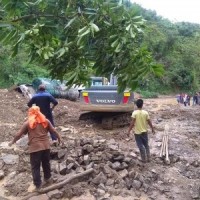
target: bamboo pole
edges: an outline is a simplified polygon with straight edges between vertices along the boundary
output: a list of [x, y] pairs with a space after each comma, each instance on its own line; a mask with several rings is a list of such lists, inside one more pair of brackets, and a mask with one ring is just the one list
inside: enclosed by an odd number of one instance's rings
[[165, 160], [166, 164], [170, 164], [169, 153], [168, 147], [169, 135], [167, 135], [166, 146], [166, 159]]
[[164, 133], [163, 135], [161, 147], [160, 157], [165, 157], [165, 163], [170, 164], [169, 153], [169, 133], [168, 135], [169, 131], [169, 126], [167, 125], [165, 125]]
[[163, 155], [164, 143], [164, 137], [163, 135], [162, 140], [161, 146], [160, 157], [164, 156]]

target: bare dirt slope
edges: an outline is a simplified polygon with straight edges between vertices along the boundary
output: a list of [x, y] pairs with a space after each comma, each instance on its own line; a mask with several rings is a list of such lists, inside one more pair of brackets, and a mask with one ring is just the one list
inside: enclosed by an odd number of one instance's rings
[[[62, 136], [66, 146], [62, 147], [52, 147], [52, 151], [57, 152], [59, 156], [67, 149], [66, 155], [74, 159], [78, 164], [80, 169], [87, 169], [90, 164], [95, 170], [95, 176], [80, 181], [59, 190], [59, 194], [53, 196], [48, 194], [48, 199], [95, 199], [106, 199], [110, 200], [127, 199], [138, 199], [142, 200], [153, 199], [165, 200], [168, 199], [185, 200], [200, 199], [200, 137], [200, 106], [188, 106], [178, 105], [174, 97], [163, 96], [156, 99], [144, 99], [144, 109], [148, 110], [156, 129], [156, 135], [149, 134], [152, 157], [152, 161], [144, 165], [139, 162], [139, 154], [133, 137], [127, 138], [126, 134], [128, 127], [125, 127], [112, 130], [103, 130], [100, 125], [90, 121], [79, 121], [79, 116], [81, 112], [79, 108], [79, 102], [73, 102], [63, 99], [58, 99], [59, 103], [54, 112], [55, 123]], [[10, 148], [6, 145], [13, 137], [25, 119], [27, 114], [27, 109], [26, 105], [28, 100], [16, 91], [0, 90], [0, 177], [0, 198], [11, 199], [21, 199], [24, 194], [29, 191], [32, 180], [28, 156], [25, 145], [18, 145]], [[162, 137], [166, 126], [168, 127], [169, 141], [169, 152], [170, 164], [168, 165], [159, 157], [161, 146]], [[76, 144], [79, 143], [78, 149], [82, 148], [82, 152], [87, 149], [90, 159], [86, 165], [86, 156], [82, 155], [83, 161], [71, 155], [78, 152]], [[67, 161], [58, 156], [60, 160], [52, 160], [53, 170], [55, 177], [59, 175], [61, 171], [53, 166]], [[105, 172], [105, 166], [109, 166], [117, 174], [117, 178], [113, 175], [108, 176]], [[111, 155], [112, 159], [108, 159], [111, 153], [110, 149], [117, 146], [117, 159], [116, 152]], [[97, 141], [102, 142], [103, 146], [98, 146], [98, 151], [95, 150], [96, 146], [93, 144]], [[96, 177], [102, 175], [100, 181], [92, 182]], [[64, 174], [72, 174], [76, 171], [74, 168]], [[99, 155], [102, 157], [98, 161], [92, 158]], [[124, 156], [123, 160], [118, 156]], [[90, 138], [90, 142], [86, 141]]]

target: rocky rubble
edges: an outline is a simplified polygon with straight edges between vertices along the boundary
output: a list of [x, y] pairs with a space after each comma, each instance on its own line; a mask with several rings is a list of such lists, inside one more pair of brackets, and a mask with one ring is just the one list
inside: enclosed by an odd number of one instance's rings
[[[157, 170], [158, 165], [163, 166], [163, 174], [166, 167], [161, 159], [156, 157], [153, 155], [151, 163], [144, 164], [140, 162], [138, 152], [133, 151], [125, 152], [120, 148], [120, 144], [113, 139], [107, 140], [101, 137], [83, 138], [71, 140], [61, 146], [52, 147], [51, 154], [52, 162], [52, 169], [54, 184], [61, 182], [66, 179], [89, 169], [93, 169], [95, 171], [90, 175], [73, 181], [60, 189], [56, 189], [40, 196], [31, 197], [30, 200], [37, 199], [57, 199], [66, 198], [70, 199], [73, 197], [83, 195], [85, 190], [89, 190], [94, 197], [99, 200], [111, 199], [112, 196], [120, 195], [122, 198], [125, 197], [131, 196], [138, 200], [143, 194], [147, 195], [149, 199], [155, 199], [162, 194], [167, 199], [174, 199], [169, 193], [175, 182], [174, 177], [167, 177], [158, 171]], [[7, 190], [6, 195], [13, 195], [21, 197], [25, 195], [31, 180], [29, 165], [28, 154], [22, 153], [18, 156], [15, 151], [6, 149], [7, 153], [3, 153], [0, 158], [1, 162], [3, 162], [0, 172], [1, 179], [6, 176], [7, 181], [4, 186]], [[175, 164], [181, 165], [182, 169], [179, 173], [183, 173], [184, 177], [199, 179], [199, 162], [185, 163], [181, 163], [179, 159], [174, 159], [171, 154], [171, 168]], [[197, 183], [190, 186], [191, 199], [196, 199], [200, 198], [199, 187]], [[19, 184], [15, 186], [16, 180], [20, 180]], [[179, 190], [175, 192], [179, 194]], [[155, 167], [152, 167], [152, 162]]]
[[[29, 159], [29, 155], [27, 152], [27, 137], [22, 138], [16, 145], [9, 147], [8, 143], [19, 128], [26, 116], [26, 99], [15, 92], [4, 90], [0, 92], [0, 108], [2, 112], [0, 114], [0, 137], [1, 141], [0, 146], [0, 199], [21, 200], [28, 193], [33, 194], [30, 200], [53, 200], [57, 199], [68, 200], [133, 200], [166, 200], [170, 199], [179, 200], [187, 200], [200, 199], [200, 159], [199, 161], [200, 147], [199, 143], [200, 135], [200, 127], [199, 123], [200, 115], [199, 111], [200, 107], [185, 107], [177, 105], [174, 99], [165, 98], [161, 99], [151, 99], [145, 100], [145, 109], [149, 110], [151, 116], [156, 129], [156, 135], [149, 134], [152, 157], [151, 162], [145, 164], [141, 163], [138, 150], [133, 137], [127, 139], [126, 136], [127, 127], [106, 131], [102, 129], [99, 125], [89, 121], [79, 121], [78, 118], [80, 113], [78, 102], [70, 102], [66, 100], [59, 99], [59, 105], [55, 110], [54, 116], [58, 131], [61, 133], [64, 141], [63, 145], [51, 147], [51, 162], [54, 185], [70, 179], [73, 180], [61, 187], [41, 194], [31, 193], [32, 189], [32, 180]], [[166, 165], [164, 159], [159, 157], [163, 132], [166, 124], [170, 126], [169, 135], [169, 152], [170, 164]], [[74, 179], [72, 178], [82, 174], [92, 169], [92, 173]]]

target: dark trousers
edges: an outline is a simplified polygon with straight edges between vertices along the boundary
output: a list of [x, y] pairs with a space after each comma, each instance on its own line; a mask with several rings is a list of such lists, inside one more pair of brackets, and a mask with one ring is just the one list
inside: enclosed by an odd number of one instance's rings
[[50, 150], [48, 149], [46, 150], [44, 150], [36, 152], [30, 153], [30, 158], [31, 168], [32, 172], [33, 182], [36, 187], [40, 187], [42, 182], [41, 181], [40, 169], [41, 163], [42, 165], [44, 176], [45, 181], [51, 177], [50, 162]]
[[[50, 121], [54, 128], [54, 124], [53, 117], [52, 115], [46, 115], [46, 118]], [[55, 134], [50, 132], [50, 133], [52, 140], [57, 140], [57, 138]]]
[[135, 137], [136, 143], [140, 151], [141, 157], [142, 160], [145, 161], [149, 160], [150, 158], [150, 151], [148, 143], [148, 136], [147, 132], [144, 132], [140, 134], [135, 134]]

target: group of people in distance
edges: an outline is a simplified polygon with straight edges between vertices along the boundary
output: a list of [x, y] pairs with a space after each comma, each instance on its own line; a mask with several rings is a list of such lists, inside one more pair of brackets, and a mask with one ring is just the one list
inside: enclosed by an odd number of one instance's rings
[[186, 93], [177, 94], [176, 98], [178, 103], [181, 104], [183, 104], [185, 106], [190, 106], [191, 104], [191, 96], [192, 98], [192, 103], [193, 107], [195, 105], [200, 105], [200, 92], [197, 92], [192, 96]]

